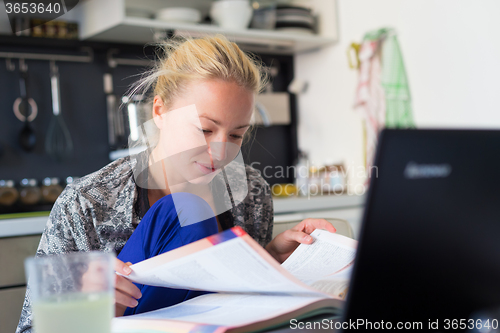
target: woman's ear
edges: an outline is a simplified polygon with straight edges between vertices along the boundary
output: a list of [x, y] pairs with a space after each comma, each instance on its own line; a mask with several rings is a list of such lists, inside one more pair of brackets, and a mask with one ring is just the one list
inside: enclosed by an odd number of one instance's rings
[[158, 128], [161, 129], [163, 128], [163, 116], [166, 111], [162, 98], [158, 95], [157, 94], [154, 98], [153, 105], [152, 115], [155, 123]]

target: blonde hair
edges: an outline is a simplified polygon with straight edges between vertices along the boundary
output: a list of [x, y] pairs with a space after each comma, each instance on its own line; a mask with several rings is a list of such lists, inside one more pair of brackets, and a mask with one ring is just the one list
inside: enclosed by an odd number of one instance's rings
[[[258, 95], [267, 82], [267, 76], [262, 64], [257, 58], [250, 54], [246, 54], [235, 44], [222, 35], [215, 35], [197, 39], [187, 38], [181, 38], [171, 39], [158, 45], [157, 53], [158, 59], [153, 68], [143, 73], [141, 78], [130, 88], [128, 95], [129, 99], [134, 99], [137, 95], [146, 105], [146, 114], [139, 114], [139, 121], [144, 127], [144, 134], [141, 134], [141, 139], [134, 142], [129, 141], [129, 148], [146, 144], [154, 146], [158, 142], [159, 132], [156, 126], [152, 126], [151, 119], [151, 107], [154, 96], [159, 95], [168, 111], [175, 98], [182, 94], [189, 83], [196, 80], [217, 79], [233, 82]], [[245, 142], [249, 138], [251, 130], [247, 130], [245, 137]], [[145, 95], [151, 92], [152, 87], [152, 96]]]
[[131, 94], [136, 94], [140, 91], [145, 92], [153, 88], [154, 96], [159, 95], [168, 109], [172, 103], [173, 99], [183, 92], [187, 84], [193, 80], [218, 79], [234, 82], [257, 95], [265, 85], [266, 78], [263, 74], [261, 62], [252, 55], [245, 53], [235, 44], [222, 35], [215, 35], [197, 39], [183, 38], [172, 39], [160, 44], [157, 54], [159, 59], [154, 68], [146, 72], [144, 76], [132, 87]]

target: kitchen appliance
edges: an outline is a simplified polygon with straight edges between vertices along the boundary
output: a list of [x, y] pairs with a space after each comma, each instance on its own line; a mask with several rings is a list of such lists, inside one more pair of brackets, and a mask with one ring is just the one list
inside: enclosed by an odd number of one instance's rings
[[[116, 97], [109, 97], [115, 95], [108, 95], [108, 101], [110, 101], [108, 109], [108, 116], [113, 113], [114, 121], [110, 124], [114, 125], [107, 128], [110, 132], [109, 138], [112, 150], [120, 150], [124, 149], [135, 148], [142, 144], [142, 135], [140, 127], [152, 118], [152, 105], [150, 100], [144, 95], [139, 94], [132, 96], [122, 96], [120, 105], [118, 105], [119, 102], [112, 100]], [[116, 155], [122, 157], [126, 155], [120, 154]]]

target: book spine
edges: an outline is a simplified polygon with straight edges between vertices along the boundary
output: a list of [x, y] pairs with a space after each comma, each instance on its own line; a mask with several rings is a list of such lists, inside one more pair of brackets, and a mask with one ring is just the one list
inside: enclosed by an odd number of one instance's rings
[[233, 239], [237, 237], [241, 237], [247, 234], [241, 227], [234, 227], [232, 228], [224, 231], [214, 235], [207, 237], [207, 239], [212, 245], [216, 245], [229, 240]]

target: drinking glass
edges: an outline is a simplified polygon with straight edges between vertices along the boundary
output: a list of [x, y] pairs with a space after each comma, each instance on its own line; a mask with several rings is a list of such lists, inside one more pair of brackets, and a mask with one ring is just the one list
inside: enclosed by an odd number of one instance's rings
[[65, 333], [69, 332], [76, 333], [109, 333], [111, 329], [111, 320], [114, 315], [114, 283], [115, 279], [114, 268], [115, 257], [112, 253], [96, 252], [78, 252], [73, 253], [25, 259], [25, 267], [30, 287], [34, 329], [38, 333]]

